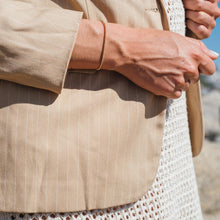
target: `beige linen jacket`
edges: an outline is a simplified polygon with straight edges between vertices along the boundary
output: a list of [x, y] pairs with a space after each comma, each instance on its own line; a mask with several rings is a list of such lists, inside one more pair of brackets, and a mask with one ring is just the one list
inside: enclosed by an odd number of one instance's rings
[[[163, 0], [88, 0], [0, 0], [0, 211], [6, 212], [62, 212], [103, 208], [134, 202], [143, 196], [151, 186], [157, 172], [161, 150], [166, 102], [166, 98], [154, 95], [140, 88], [116, 72], [102, 71], [91, 74], [80, 72], [66, 72], [74, 45], [81, 18], [114, 22], [133, 27], [146, 28], [168, 29], [167, 18], [163, 8]], [[190, 133], [193, 155], [197, 155], [201, 149], [203, 137], [200, 94], [199, 84], [192, 86], [187, 93]]]

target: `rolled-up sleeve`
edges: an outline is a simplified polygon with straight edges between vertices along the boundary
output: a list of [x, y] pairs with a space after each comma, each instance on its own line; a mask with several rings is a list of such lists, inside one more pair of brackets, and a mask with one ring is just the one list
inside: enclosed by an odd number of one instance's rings
[[64, 83], [67, 70], [76, 38], [82, 16], [82, 12], [74, 11], [61, 8], [45, 7], [34, 7], [34, 5], [27, 1], [9, 0], [0, 0], [0, 79], [38, 88], [49, 90], [56, 93], [61, 93]]

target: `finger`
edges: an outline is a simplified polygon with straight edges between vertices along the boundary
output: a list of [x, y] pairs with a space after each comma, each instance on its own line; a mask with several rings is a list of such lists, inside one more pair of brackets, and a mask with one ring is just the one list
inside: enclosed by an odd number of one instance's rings
[[212, 31], [202, 24], [199, 24], [195, 22], [190, 19], [189, 18], [186, 22], [187, 27], [200, 39], [204, 39], [209, 37], [210, 36]]
[[179, 77], [174, 77], [175, 83], [175, 91], [178, 90], [185, 91], [189, 88], [189, 84], [190, 80], [184, 80], [186, 79], [182, 76], [183, 77], [177, 76]]
[[209, 56], [212, 60], [216, 60], [219, 56], [219, 54], [213, 51], [208, 49], [202, 41], [198, 41], [198, 42], [200, 45], [200, 46], [207, 56]]
[[185, 85], [184, 91], [187, 91], [189, 89], [190, 83], [191, 82], [186, 82]]
[[[188, 72], [187, 72], [184, 74], [185, 82], [188, 82], [188, 84], [193, 83], [193, 84], [197, 82], [199, 79], [199, 73], [198, 64], [195, 64], [194, 68]], [[196, 66], [198, 67], [195, 67]]]
[[182, 90], [177, 90], [173, 91], [173, 92], [166, 95], [163, 95], [166, 97], [170, 99], [176, 99], [180, 98], [182, 94]]
[[191, 81], [190, 79], [186, 79], [185, 82], [185, 86], [186, 90], [184, 91], [188, 90], [190, 85], [193, 81], [194, 80]]
[[172, 97], [174, 99], [180, 98], [182, 94], [182, 91], [180, 90], [176, 90], [178, 91], [175, 91]]
[[184, 3], [184, 7], [187, 9], [198, 11], [203, 11], [207, 13], [216, 18], [220, 16], [220, 8], [219, 10], [218, 5], [214, 2], [201, 0], [199, 1], [185, 0]]
[[164, 76], [163, 78], [165, 82], [166, 80], [166, 82], [169, 86], [171, 88], [175, 89], [176, 86], [174, 80], [170, 79], [168, 76]]
[[188, 10], [186, 12], [186, 18], [187, 18], [195, 22], [196, 23], [204, 25], [205, 27], [209, 29], [213, 29], [216, 25], [216, 21], [215, 21], [214, 17], [213, 17], [206, 13], [202, 11], [198, 11]]
[[200, 63], [198, 67], [200, 71], [200, 73], [207, 75], [211, 75], [215, 73], [216, 69], [216, 67], [213, 61], [210, 57], [205, 54], [201, 57]]
[[182, 93], [182, 89], [178, 88], [176, 88], [175, 82], [176, 80], [174, 78], [166, 76], [163, 76], [162, 79], [164, 83], [161, 83], [162, 87], [161, 85], [161, 93], [162, 95], [172, 99], [178, 98], [180, 97]]
[[189, 88], [190, 83], [189, 82], [185, 82], [182, 86], [182, 84], [177, 86], [176, 89], [179, 90], [183, 91], [187, 91]]

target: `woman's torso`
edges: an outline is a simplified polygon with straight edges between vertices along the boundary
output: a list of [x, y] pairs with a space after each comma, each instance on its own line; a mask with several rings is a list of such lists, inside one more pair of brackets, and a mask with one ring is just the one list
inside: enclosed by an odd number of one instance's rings
[[[179, 100], [168, 100], [165, 127], [164, 131], [162, 151], [160, 159], [160, 164], [152, 186], [146, 194], [135, 203], [118, 207], [106, 209], [83, 212], [66, 213], [61, 215], [56, 213], [50, 214], [35, 214], [31, 216], [25, 215], [26, 219], [44, 219], [49, 216], [64, 219], [118, 219], [132, 219], [136, 218], [151, 219], [194, 219], [201, 219], [201, 213], [197, 191], [192, 159], [191, 147], [190, 142], [188, 124], [187, 114], [185, 92]], [[165, 3], [165, 8], [167, 11], [171, 31], [185, 35], [185, 25], [184, 10], [181, 1], [166, 0]]]

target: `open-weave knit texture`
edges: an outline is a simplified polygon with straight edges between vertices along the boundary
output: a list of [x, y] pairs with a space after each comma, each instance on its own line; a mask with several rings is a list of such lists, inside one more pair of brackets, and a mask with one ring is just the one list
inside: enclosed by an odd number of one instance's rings
[[[51, 219], [76, 220], [102, 220], [117, 219], [121, 220], [126, 219], [132, 219], [137, 220], [141, 219], [168, 220], [201, 220], [202, 216], [195, 175], [193, 164], [188, 125], [185, 93], [183, 92], [182, 96], [176, 100], [168, 100], [162, 150], [158, 171], [152, 186], [148, 192], [141, 198], [137, 202], [126, 205], [119, 206], [106, 209], [68, 213], [20, 214], [4, 213], [0, 214], [0, 219], [6, 219], [47, 220]], [[166, 8], [171, 31], [184, 35], [185, 33], [185, 15], [183, 6], [181, 0], [166, 0], [165, 7]]]

